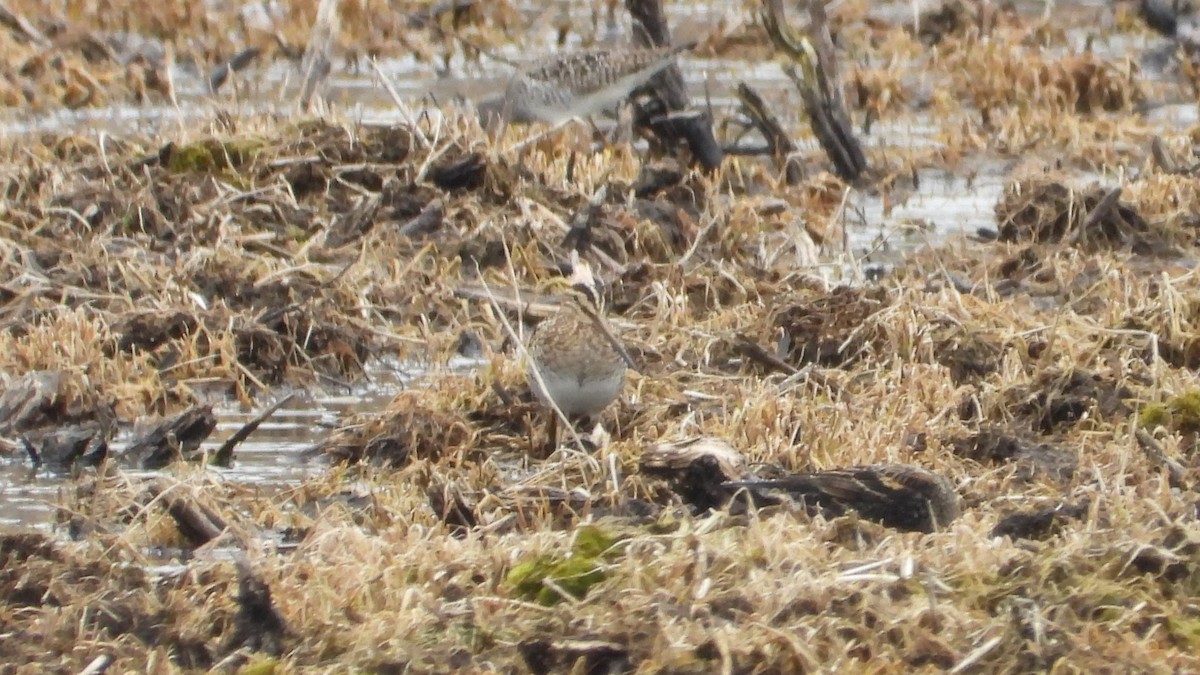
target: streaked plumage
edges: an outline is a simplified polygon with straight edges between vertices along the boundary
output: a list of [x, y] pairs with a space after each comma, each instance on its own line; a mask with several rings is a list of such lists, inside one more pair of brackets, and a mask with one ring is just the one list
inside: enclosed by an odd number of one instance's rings
[[629, 357], [603, 322], [602, 309], [598, 303], [599, 291], [589, 268], [585, 262], [574, 259], [573, 263], [572, 290], [563, 300], [559, 310], [537, 327], [527, 346], [530, 358], [526, 373], [531, 388], [538, 399], [548, 407], [552, 402], [568, 417], [592, 416], [602, 411], [618, 398], [624, 385]]
[[691, 43], [675, 47], [647, 49], [624, 48], [612, 49], [591, 49], [552, 55], [515, 74], [510, 80], [502, 97], [479, 103], [480, 116], [486, 120], [492, 117], [514, 123], [528, 123], [538, 121], [557, 124], [575, 117], [587, 117], [612, 108], [674, 62], [675, 56], [695, 45]]
[[537, 329], [530, 353], [542, 376], [546, 389], [531, 374], [529, 378], [535, 394], [547, 406], [551, 399], [567, 416], [592, 415], [601, 411], [617, 398], [624, 383], [627, 366], [610, 342], [593, 324], [590, 318], [575, 306], [567, 306]]
[[953, 484], [943, 476], [916, 466], [899, 464], [883, 464], [869, 466], [839, 469], [794, 475], [774, 480], [753, 480], [726, 482], [723, 487], [749, 490], [752, 495], [762, 495], [766, 492], [778, 492], [808, 505], [817, 507], [829, 515], [840, 515], [848, 510], [856, 511], [864, 517], [898, 529], [928, 532], [943, 528], [960, 515], [961, 509]]

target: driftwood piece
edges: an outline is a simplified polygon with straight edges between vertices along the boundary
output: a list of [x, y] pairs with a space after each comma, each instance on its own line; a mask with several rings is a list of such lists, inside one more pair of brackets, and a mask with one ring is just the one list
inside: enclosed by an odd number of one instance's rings
[[296, 394], [290, 394], [270, 406], [257, 416], [245, 424], [236, 432], [228, 438], [214, 454], [211, 461], [212, 464], [221, 467], [229, 467], [232, 462], [234, 449], [254, 432], [262, 423], [268, 419], [281, 407], [289, 403], [295, 398]]
[[108, 456], [108, 445], [105, 431], [97, 424], [80, 424], [52, 428], [44, 431], [33, 432], [21, 435], [21, 443], [31, 460], [35, 469], [45, 467], [53, 471], [69, 471], [78, 463], [85, 466], [97, 466]]
[[790, 65], [783, 68], [785, 72], [798, 88], [813, 131], [834, 166], [836, 173], [846, 181], [854, 181], [860, 178], [868, 167], [862, 148], [852, 129], [844, 100], [834, 49], [822, 1], [811, 1], [807, 3], [810, 21], [806, 36], [799, 36], [787, 25], [782, 0], [765, 0], [765, 10], [762, 14], [763, 23], [776, 46], [787, 53], [801, 66], [802, 72]]
[[261, 55], [262, 51], [261, 47], [249, 47], [237, 53], [233, 57], [217, 66], [210, 71], [208, 81], [209, 91], [215, 94], [225, 83], [231, 74], [242, 70], [247, 67]]
[[[738, 480], [747, 477], [747, 463], [742, 455], [722, 439], [709, 437], [696, 437], [679, 441], [659, 443], [646, 451], [640, 461], [640, 469], [643, 473], [668, 480], [673, 490], [698, 513], [713, 509], [723, 508], [734, 495], [735, 490], [724, 485], [728, 481]], [[731, 505], [731, 511], [737, 512], [745, 509], [746, 501]]]
[[176, 524], [181, 534], [194, 546], [199, 547], [216, 539], [228, 528], [227, 523], [219, 514], [198, 501], [189, 498], [182, 484], [165, 478], [157, 478], [149, 481], [146, 486], [147, 491], [152, 499], [161, 501]]
[[217, 421], [210, 405], [197, 405], [171, 418], [164, 420], [141, 437], [129, 445], [123, 456], [130, 463], [143, 469], [152, 470], [162, 468], [177, 460], [188, 458], [212, 432], [216, 428]]
[[43, 370], [30, 372], [17, 379], [0, 393], [0, 433], [13, 433], [37, 427], [52, 421], [47, 413], [59, 405], [66, 378], [62, 371]]
[[795, 185], [803, 180], [803, 168], [794, 154], [797, 148], [774, 114], [767, 109], [765, 103], [756, 91], [745, 83], [739, 83], [737, 90], [738, 97], [741, 102], [741, 109], [749, 118], [753, 126], [762, 134], [768, 145], [768, 151], [775, 161], [784, 171], [786, 184]]
[[[711, 116], [701, 111], [687, 111], [690, 100], [681, 71], [676, 62], [652, 77], [648, 84], [662, 103], [664, 110], [639, 110], [637, 124], [650, 130], [668, 146], [681, 141], [686, 143], [693, 156], [705, 170], [712, 171], [719, 167], [724, 158], [724, 153], [713, 132]], [[625, 4], [635, 24], [635, 40], [641, 47], [665, 47], [672, 44], [670, 32], [660, 0], [626, 0]]]

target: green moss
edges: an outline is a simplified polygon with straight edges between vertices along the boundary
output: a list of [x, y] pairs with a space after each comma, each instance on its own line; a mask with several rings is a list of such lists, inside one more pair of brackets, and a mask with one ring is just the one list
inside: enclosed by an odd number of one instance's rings
[[1152, 429], [1166, 424], [1169, 417], [1169, 412], [1166, 405], [1162, 403], [1150, 403], [1142, 408], [1139, 414], [1139, 427], [1147, 429]]
[[511, 570], [507, 577], [507, 581], [521, 597], [547, 606], [556, 604], [564, 599], [558, 588], [576, 598], [583, 598], [591, 587], [604, 580], [606, 575], [595, 558], [578, 556], [572, 556], [562, 560], [551, 556], [542, 556], [518, 565]]
[[270, 675], [276, 672], [278, 663], [276, 659], [268, 657], [258, 657], [243, 666], [237, 671], [238, 675]]
[[1168, 616], [1166, 620], [1167, 633], [1176, 644], [1193, 651], [1200, 647], [1200, 620], [1195, 618], [1176, 616]]
[[506, 577], [506, 581], [520, 597], [546, 605], [553, 605], [563, 600], [563, 592], [579, 600], [585, 597], [590, 588], [603, 581], [607, 576], [603, 566], [605, 562], [615, 559], [621, 552], [621, 540], [594, 526], [585, 526], [578, 531], [570, 554], [566, 557], [543, 555], [519, 564], [512, 568]]
[[1192, 390], [1174, 397], [1168, 401], [1168, 405], [1171, 409], [1177, 429], [1184, 432], [1193, 432], [1200, 431], [1200, 391]]
[[577, 530], [572, 550], [574, 555], [596, 558], [601, 556], [608, 557], [616, 552], [619, 541], [616, 537], [608, 534], [596, 526], [584, 526]]
[[171, 151], [166, 167], [171, 173], [178, 174], [212, 173], [222, 171], [239, 169], [256, 159], [265, 144], [260, 140], [245, 138], [222, 141], [212, 138], [176, 147]]
[[1193, 433], [1200, 432], [1200, 390], [1192, 390], [1170, 398], [1164, 403], [1151, 403], [1143, 407], [1139, 413], [1139, 423], [1142, 428], [1152, 429], [1158, 426], [1164, 426], [1174, 431], [1185, 433]]

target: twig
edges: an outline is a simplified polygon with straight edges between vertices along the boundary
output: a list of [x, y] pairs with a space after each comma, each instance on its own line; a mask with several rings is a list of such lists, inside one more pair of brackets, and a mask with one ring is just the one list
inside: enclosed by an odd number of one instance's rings
[[766, 150], [784, 170], [786, 183], [790, 185], [798, 184], [803, 178], [803, 168], [793, 155], [796, 151], [796, 147], [779, 121], [767, 108], [761, 97], [754, 89], [742, 81], [737, 88], [737, 94], [742, 106], [743, 112], [750, 118], [752, 126], [759, 130], [768, 143]]
[[1141, 427], [1135, 430], [1135, 436], [1140, 446], [1151, 461], [1166, 468], [1168, 473], [1168, 480], [1171, 487], [1180, 488], [1184, 487], [1185, 471], [1184, 467], [1175, 460], [1167, 455], [1166, 451], [1150, 433]]
[[868, 165], [860, 144], [853, 132], [843, 98], [835, 53], [822, 1], [807, 2], [810, 21], [806, 36], [801, 36], [787, 24], [781, 0], [764, 0], [763, 23], [775, 45], [790, 56], [800, 67], [802, 72], [789, 64], [782, 69], [792, 79], [800, 93], [814, 133], [832, 162], [839, 176], [848, 181], [857, 180], [867, 169]]
[[745, 335], [740, 334], [735, 337], [735, 345], [741, 354], [771, 369], [794, 375], [800, 372], [798, 369], [762, 347]]
[[257, 429], [261, 424], [272, 416], [279, 408], [293, 400], [297, 394], [292, 393], [281, 399], [266, 409], [256, 417], [245, 424], [236, 432], [226, 440], [213, 456], [211, 464], [228, 469], [231, 463], [234, 449]]
[[161, 500], [184, 537], [195, 546], [201, 546], [217, 538], [229, 527], [222, 517], [201, 503], [190, 500], [178, 494], [177, 488], [183, 487], [181, 483], [173, 483], [161, 477], [148, 482], [146, 487], [153, 500]]

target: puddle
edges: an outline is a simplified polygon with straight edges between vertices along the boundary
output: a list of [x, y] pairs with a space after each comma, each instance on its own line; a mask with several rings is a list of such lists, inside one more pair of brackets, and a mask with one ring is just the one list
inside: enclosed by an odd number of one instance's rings
[[[403, 370], [396, 365], [376, 363], [367, 370], [370, 382], [339, 392], [333, 390], [301, 393], [279, 410], [236, 448], [234, 465], [228, 469], [211, 468], [226, 480], [272, 488], [294, 485], [305, 477], [326, 470], [320, 458], [305, 462], [300, 455], [324, 438], [339, 418], [359, 413], [370, 413], [384, 409], [396, 393], [409, 387], [422, 386], [422, 379], [433, 375], [429, 372]], [[42, 473], [31, 477], [30, 461], [23, 453], [0, 458], [0, 530], [18, 527], [48, 530], [52, 527], [59, 490], [72, 489], [70, 480]], [[275, 398], [263, 397], [259, 408], [243, 410], [240, 406], [213, 404], [219, 425], [202, 447], [214, 451], [228, 438], [284, 393]], [[481, 361], [457, 357], [436, 372], [465, 372], [481, 365]], [[126, 430], [110, 446], [114, 455], [124, 451], [130, 435]], [[130, 475], [145, 476], [160, 473], [129, 470]]]

